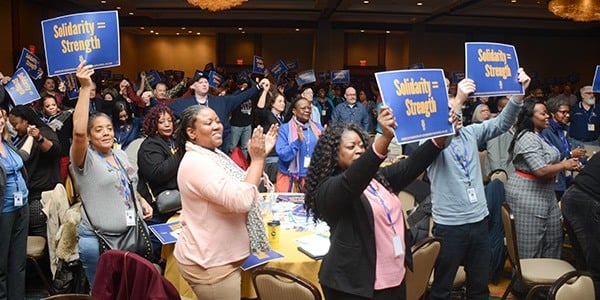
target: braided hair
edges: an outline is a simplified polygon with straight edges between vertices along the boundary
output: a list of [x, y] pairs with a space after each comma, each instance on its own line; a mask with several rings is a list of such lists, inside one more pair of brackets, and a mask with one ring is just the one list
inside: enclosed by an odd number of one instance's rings
[[[341, 139], [343, 134], [348, 131], [354, 131], [360, 138], [366, 148], [369, 143], [369, 139], [367, 134], [358, 125], [351, 123], [338, 123], [327, 128], [319, 138], [312, 155], [311, 163], [307, 174], [305, 186], [305, 201], [304, 206], [307, 212], [312, 212], [314, 221], [324, 220], [316, 205], [316, 192], [319, 184], [323, 182], [330, 177], [341, 174], [344, 170], [339, 167], [338, 157]], [[391, 191], [389, 183], [378, 170], [374, 178], [381, 183], [385, 188]]]

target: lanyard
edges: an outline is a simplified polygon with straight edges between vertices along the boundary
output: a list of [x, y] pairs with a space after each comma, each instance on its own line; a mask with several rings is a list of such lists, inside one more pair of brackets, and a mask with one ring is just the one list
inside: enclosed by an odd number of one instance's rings
[[280, 126], [282, 123], [282, 118], [281, 118], [275, 114], [275, 113], [271, 111], [271, 112]]
[[372, 184], [373, 183], [369, 183], [369, 187], [368, 185], [367, 190], [368, 191], [374, 196], [378, 199], [386, 214], [389, 224], [391, 227], [395, 236], [397, 234], [391, 216], [391, 210], [386, 206], [385, 202], [377, 190]]
[[595, 104], [591, 106], [590, 110], [588, 111], [586, 111], [583, 107], [581, 101], [579, 104], [579, 107], [583, 110], [585, 115], [586, 115], [588, 122], [588, 124], [592, 124], [592, 120], [591, 119], [596, 116], [595, 111], [594, 113], [595, 108]]
[[16, 168], [17, 167], [17, 163], [15, 159], [14, 159], [10, 148], [5, 145], [5, 146], [7, 157], [10, 161], [10, 165], [13, 171], [14, 175], [14, 180], [16, 187], [17, 193], [19, 190], [18, 177], [19, 175]]
[[[119, 166], [118, 168], [119, 174], [119, 178], [123, 187], [123, 191], [125, 198], [125, 205], [130, 209], [132, 208], [132, 204], [133, 204], [131, 197], [131, 192], [128, 177], [126, 173], [125, 174], [126, 171], [118, 159], [114, 154], [114, 152], [111, 152], [111, 154]], [[109, 170], [111, 169], [115, 169], [114, 165], [110, 164], [101, 153], [97, 152], [101, 159], [106, 163], [109, 168]]]
[[458, 161], [462, 168], [468, 181], [469, 186], [471, 186], [471, 180], [469, 171], [469, 167], [472, 161], [473, 157], [472, 156], [469, 160], [467, 146], [464, 139], [462, 135], [460, 135], [460, 138], [463, 146], [464, 152], [463, 150], [463, 155], [461, 156], [457, 148], [451, 143], [449, 145], [454, 155], [454, 158]]
[[536, 135], [542, 139], [550, 146], [551, 146], [553, 150], [554, 150], [560, 154], [560, 152], [558, 148], [549, 141], [546, 137], [539, 133]]
[[558, 135], [561, 141], [561, 143], [565, 152], [569, 152], [571, 149], [566, 137], [566, 131], [560, 128], [559, 127], [558, 134]]

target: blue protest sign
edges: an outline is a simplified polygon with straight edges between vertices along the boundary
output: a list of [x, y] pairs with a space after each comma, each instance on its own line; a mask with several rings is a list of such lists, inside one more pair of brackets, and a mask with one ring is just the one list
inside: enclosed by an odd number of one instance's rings
[[223, 75], [220, 74], [214, 71], [210, 71], [208, 80], [209, 86], [215, 88], [220, 86], [224, 79]]
[[304, 85], [310, 83], [316, 82], [316, 78], [315, 75], [314, 70], [310, 69], [311, 70], [306, 70], [298, 73], [296, 79], [297, 83], [299, 86]]
[[173, 73], [173, 77], [175, 81], [180, 81], [184, 79], [184, 76], [185, 72], [180, 70], [174, 70]]
[[424, 139], [453, 134], [454, 130], [452, 125], [448, 121], [448, 96], [446, 90], [443, 69], [421, 69], [417, 70], [401, 70], [375, 73], [376, 80], [385, 106], [390, 106], [399, 125], [395, 130], [395, 135], [399, 143], [404, 144]]
[[326, 81], [331, 79], [331, 72], [329, 71], [320, 71], [322, 72], [318, 72], [317, 77], [319, 81]]
[[330, 76], [333, 84], [334, 83], [349, 83], [350, 81], [350, 71], [348, 70], [333, 70], [335, 71], [331, 71], [331, 75]]
[[266, 69], [265, 68], [263, 57], [255, 55], [253, 59], [253, 73], [256, 74], [265, 74]]
[[161, 77], [159, 73], [155, 70], [150, 71], [146, 72], [146, 77], [147, 83], [151, 86], [149, 87], [155, 88], [156, 84], [157, 84], [161, 81]]
[[469, 96], [501, 96], [518, 94], [523, 96], [524, 92], [523, 86], [518, 82], [517, 74], [519, 66], [516, 51], [513, 45], [484, 42], [467, 42], [465, 45], [465, 64], [466, 78], [470, 78], [475, 82], [476, 88], [475, 92]]
[[293, 60], [286, 62], [287, 69], [290, 71], [294, 71], [298, 69], [299, 67], [299, 63], [297, 59], [293, 59]]
[[270, 72], [276, 80], [277, 79], [286, 71], [288, 70], [287, 65], [281, 60], [278, 61], [278, 62], [271, 66], [270, 71]]
[[415, 63], [417, 64], [412, 64], [407, 67], [407, 69], [424, 69], [424, 64], [422, 63]]
[[34, 79], [39, 79], [43, 76], [43, 71], [40, 64], [40, 59], [33, 53], [27, 49], [23, 48], [19, 61], [17, 65], [17, 69], [22, 68]]
[[101, 70], [95, 71], [96, 76], [97, 80], [107, 80], [112, 78], [112, 72], [111, 70], [103, 69], [105, 70]]
[[34, 101], [40, 99], [40, 96], [27, 72], [26, 72], [24, 68], [19, 68], [13, 75], [5, 87], [7, 92], [13, 100], [15, 105], [20, 105], [29, 103]]
[[597, 65], [596, 68], [593, 81], [592, 87], [592, 91], [598, 93], [600, 92], [600, 65]]
[[77, 99], [79, 95], [79, 89], [78, 82], [74, 73], [71, 74], [59, 75], [58, 78], [65, 86], [68, 99]]
[[111, 67], [120, 65], [120, 41], [118, 16], [117, 11], [104, 11], [75, 14], [64, 16], [42, 21], [42, 31], [47, 64], [48, 75], [53, 76], [75, 72], [81, 60], [86, 60], [86, 64], [92, 65], [96, 69]]
[[451, 82], [453, 83], [457, 83], [463, 79], [465, 78], [465, 72], [455, 71], [453, 72], [452, 73], [452, 78]]
[[215, 69], [214, 64], [211, 62], [210, 62], [206, 64], [204, 68], [204, 71], [211, 72], [209, 71], [214, 71]]

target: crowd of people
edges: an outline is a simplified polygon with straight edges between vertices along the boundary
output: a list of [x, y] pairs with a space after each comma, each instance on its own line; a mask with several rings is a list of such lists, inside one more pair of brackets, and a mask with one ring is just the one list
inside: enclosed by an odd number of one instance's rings
[[[475, 82], [468, 78], [448, 86], [450, 105], [448, 116], [457, 134], [410, 145], [398, 146], [393, 131], [399, 124], [389, 107], [383, 105], [376, 83], [362, 80], [351, 84], [316, 83], [305, 86], [282, 83], [272, 78], [252, 79], [230, 75], [220, 87], [210, 87], [207, 74], [177, 81], [169, 78], [150, 87], [143, 71], [138, 81], [94, 81], [94, 69], [82, 62], [75, 73], [80, 85], [78, 98], [69, 100], [64, 83], [52, 77], [39, 81], [41, 99], [25, 105], [14, 105], [0, 87], [1, 107], [0, 180], [0, 299], [23, 299], [25, 286], [25, 255], [27, 236], [48, 234], [41, 194], [66, 181], [69, 172], [78, 186], [82, 202], [81, 221], [77, 230], [79, 255], [89, 284], [93, 286], [105, 233], [123, 233], [135, 226], [148, 233], [147, 225], [166, 223], [176, 212], [160, 213], [154, 200], [163, 191], [179, 189], [182, 205], [180, 220], [183, 226], [174, 254], [179, 272], [200, 299], [240, 299], [241, 264], [250, 253], [269, 249], [259, 210], [260, 192], [273, 182], [275, 192], [305, 192], [305, 206], [316, 219], [327, 223], [331, 231], [331, 248], [322, 263], [319, 280], [326, 299], [403, 299], [406, 289], [404, 275], [412, 263], [410, 252], [413, 242], [407, 230], [398, 193], [424, 171], [431, 188], [432, 235], [442, 243], [429, 299], [449, 299], [458, 266], [465, 267], [468, 283], [466, 291], [468, 299], [489, 299], [488, 280], [490, 269], [489, 209], [484, 187], [489, 171], [501, 169], [509, 173], [505, 199], [514, 212], [520, 258], [560, 258], [563, 238], [559, 200], [563, 199], [563, 215], [581, 244], [586, 267], [592, 274], [597, 290], [600, 283], [599, 246], [593, 242], [598, 227], [600, 174], [597, 170], [598, 155], [588, 161], [585, 146], [597, 146], [600, 133], [600, 113], [590, 86], [582, 87], [578, 98], [569, 84], [552, 88], [547, 98], [539, 87], [530, 88], [531, 79], [521, 68], [516, 76], [528, 94], [502, 97], [468, 97], [477, 90]], [[145, 258], [161, 265], [161, 242], [150, 234], [151, 254]], [[488, 151], [485, 173], [477, 153]], [[245, 165], [231, 158], [239, 146]], [[402, 153], [410, 154], [407, 159], [393, 160]], [[380, 167], [385, 160], [395, 162]], [[0, 82], [7, 82], [1, 73]]]

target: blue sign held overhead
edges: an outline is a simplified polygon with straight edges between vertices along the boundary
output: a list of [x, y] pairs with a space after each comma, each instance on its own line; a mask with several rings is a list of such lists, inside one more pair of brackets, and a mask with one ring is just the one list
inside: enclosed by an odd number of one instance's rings
[[439, 69], [422, 69], [418, 70], [401, 70], [375, 73], [376, 80], [385, 106], [390, 106], [399, 125], [395, 130], [395, 136], [400, 144], [408, 143], [430, 138], [453, 134], [455, 129], [448, 121], [449, 108], [443, 70]]
[[209, 72], [215, 70], [215, 67], [213, 63], [211, 62], [210, 62], [205, 65], [204, 70], [205, 71]]
[[344, 83], [349, 83], [350, 81], [350, 71], [348, 70], [333, 70], [335, 71], [331, 71], [331, 77], [332, 83], [337, 83], [335, 84]]
[[600, 93], [600, 65], [597, 65], [595, 70], [593, 82], [592, 87], [592, 91], [596, 93]]
[[185, 72], [180, 70], [174, 70], [173, 73], [173, 79], [176, 81], [180, 81], [184, 79]]
[[32, 77], [30, 78], [36, 79], [36, 80], [41, 78], [44, 72], [41, 67], [40, 63], [40, 59], [33, 53], [27, 49], [23, 48], [19, 61], [17, 65], [17, 69], [22, 68]]
[[293, 60], [286, 62], [286, 64], [288, 71], [294, 71], [298, 69], [299, 69], [299, 63], [297, 59], [293, 59]]
[[457, 83], [464, 79], [465, 77], [465, 72], [455, 71], [453, 72], [452, 73], [452, 78], [451, 82], [453, 83]]
[[65, 86], [68, 99], [77, 99], [79, 95], [79, 88], [77, 79], [74, 73], [71, 74], [61, 75], [58, 76], [58, 78]]
[[270, 71], [270, 72], [275, 79], [278, 79], [282, 74], [288, 70], [288, 68], [286, 64], [281, 60], [278, 61], [278, 62], [271, 66]]
[[41, 98], [34, 84], [28, 74], [23, 68], [19, 68], [13, 75], [7, 84], [6, 83], [5, 89], [12, 99], [15, 105], [20, 105], [27, 104]]
[[465, 45], [465, 77], [471, 79], [475, 82], [476, 88], [475, 92], [469, 96], [501, 96], [518, 94], [523, 96], [524, 92], [522, 85], [518, 82], [518, 78], [517, 74], [519, 66], [517, 54], [514, 46], [510, 45], [496, 43], [482, 42], [467, 42]]
[[75, 72], [77, 67], [81, 61], [85, 60], [87, 65], [92, 65], [94, 69], [106, 68], [120, 65], [120, 41], [118, 15], [117, 11], [104, 11], [100, 12], [92, 12], [68, 15], [47, 20], [41, 22], [47, 65], [48, 75], [53, 76]]
[[317, 73], [317, 77], [319, 81], [326, 81], [331, 79], [331, 72], [329, 71], [322, 71]]
[[260, 74], [264, 75], [266, 70], [264, 62], [263, 57], [255, 55], [253, 59], [253, 73], [256, 74]]
[[224, 79], [224, 76], [214, 71], [210, 71], [209, 76], [208, 82], [210, 87], [216, 88], [220, 86]]
[[146, 78], [147, 82], [150, 86], [150, 87], [154, 89], [156, 85], [157, 84], [161, 81], [161, 77], [157, 70], [154, 70], [146, 72]]
[[310, 69], [311, 70], [306, 70], [298, 73], [296, 79], [297, 83], [299, 86], [311, 83], [316, 82], [316, 79], [314, 70]]

